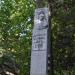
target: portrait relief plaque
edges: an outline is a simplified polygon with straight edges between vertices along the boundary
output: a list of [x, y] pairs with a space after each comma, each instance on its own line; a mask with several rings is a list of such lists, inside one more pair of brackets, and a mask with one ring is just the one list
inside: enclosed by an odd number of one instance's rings
[[48, 28], [48, 22], [49, 12], [48, 8], [39, 8], [41, 9], [36, 9], [35, 12], [34, 23], [34, 27], [35, 31], [36, 29], [41, 30], [39, 29], [44, 29]]

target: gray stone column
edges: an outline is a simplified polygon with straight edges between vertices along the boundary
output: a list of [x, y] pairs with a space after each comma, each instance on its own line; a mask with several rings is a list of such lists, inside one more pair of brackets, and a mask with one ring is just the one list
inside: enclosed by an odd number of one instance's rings
[[[34, 24], [33, 32], [32, 39], [32, 45], [31, 58], [31, 62], [30, 75], [52, 75], [52, 70], [53, 72], [52, 67], [52, 60], [51, 56], [52, 58], [52, 54], [51, 51], [52, 53], [51, 46], [50, 35], [51, 31], [50, 33], [51, 29], [50, 31], [51, 26], [49, 25], [51, 25], [50, 22], [51, 15], [50, 14], [49, 7], [46, 6], [48, 6], [46, 1], [44, 0], [36, 0], [36, 7], [38, 8], [35, 9]], [[49, 57], [50, 61], [48, 59]], [[49, 73], [48, 71], [49, 69]]]
[[49, 26], [49, 9], [47, 8], [39, 8], [35, 10], [34, 25], [32, 39], [32, 46], [31, 61], [31, 68], [30, 75], [48, 75], [48, 63], [49, 49], [50, 51], [49, 44], [48, 36]]

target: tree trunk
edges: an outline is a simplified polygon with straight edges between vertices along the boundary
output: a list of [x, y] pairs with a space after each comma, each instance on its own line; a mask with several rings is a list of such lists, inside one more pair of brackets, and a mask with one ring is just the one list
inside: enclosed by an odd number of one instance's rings
[[47, 6], [47, 1], [45, 0], [36, 0], [36, 6], [37, 8], [41, 8]]

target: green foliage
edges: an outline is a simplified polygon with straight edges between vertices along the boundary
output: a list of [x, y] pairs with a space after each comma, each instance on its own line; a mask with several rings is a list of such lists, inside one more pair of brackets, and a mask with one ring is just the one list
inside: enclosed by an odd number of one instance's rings
[[0, 74], [3, 75], [3, 74], [6, 75], [7, 72], [12, 73], [16, 75], [19, 74], [20, 70], [19, 71], [19, 66], [14, 59], [14, 58], [9, 55], [2, 55], [4, 56], [0, 58], [1, 60], [0, 61], [2, 61], [0, 64]]
[[13, 54], [13, 55], [16, 59], [17, 63], [19, 63], [21, 67], [21, 74], [19, 75], [27, 75], [29, 74], [30, 60], [31, 46], [31, 42], [32, 36], [31, 38], [33, 25], [34, 5], [34, 1], [32, 0], [1, 0], [0, 3], [0, 33], [1, 37], [0, 42], [0, 50], [1, 54], [3, 52], [5, 54], [11, 54], [9, 53]]
[[75, 61], [75, 50], [74, 52], [75, 48], [75, 25], [74, 27], [75, 23], [74, 19], [75, 15], [74, 13], [75, 11], [75, 3], [74, 5], [75, 1], [73, 0], [63, 0], [63, 3], [62, 3], [58, 1], [57, 1], [51, 4], [54, 5], [50, 7], [52, 7], [52, 14], [53, 12], [52, 17], [52, 34], [53, 40], [52, 38], [53, 42], [53, 48], [54, 62], [54, 67], [56, 71], [55, 72], [56, 75], [61, 75], [59, 74], [64, 75], [74, 75]]

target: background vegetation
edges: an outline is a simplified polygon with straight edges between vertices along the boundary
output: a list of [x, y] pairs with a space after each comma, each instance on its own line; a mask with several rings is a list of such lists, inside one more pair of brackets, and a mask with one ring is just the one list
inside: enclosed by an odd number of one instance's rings
[[[21, 74], [19, 75], [29, 75], [30, 69], [30, 62], [31, 48], [32, 30], [34, 23], [33, 25], [34, 14], [35, 6], [35, 2], [32, 0], [0, 0], [0, 56], [4, 55], [2, 54], [6, 54], [12, 56], [13, 56], [20, 65]], [[52, 45], [53, 49], [54, 63], [54, 71], [55, 75], [75, 75], [75, 20], [75, 0], [51, 0], [50, 3], [52, 14], [51, 23], [52, 23], [51, 27], [52, 31]]]

